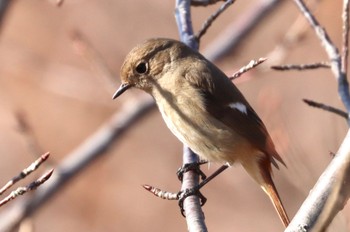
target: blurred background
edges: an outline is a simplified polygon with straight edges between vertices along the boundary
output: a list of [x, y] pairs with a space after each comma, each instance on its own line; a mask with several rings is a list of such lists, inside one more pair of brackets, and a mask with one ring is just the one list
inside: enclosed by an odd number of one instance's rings
[[[2, 20], [0, 31], [0, 183], [4, 183], [44, 152], [50, 151], [51, 155], [49, 162], [26, 181], [33, 180], [50, 167], [57, 167], [65, 158], [118, 112], [123, 112], [123, 104], [134, 104], [130, 99], [144, 99], [144, 94], [136, 90], [128, 92], [114, 102], [110, 98], [119, 84], [119, 71], [126, 53], [138, 43], [152, 37], [165, 37], [178, 39], [178, 31], [174, 17], [175, 1], [151, 0], [147, 1], [81, 0], [66, 0], [59, 8], [50, 0], [11, 1]], [[270, 65], [326, 61], [327, 57], [314, 33], [304, 21], [293, 1], [281, 1], [259, 20], [253, 30], [236, 46], [215, 62], [228, 76], [253, 59], [267, 57], [268, 61], [256, 69], [245, 74], [235, 82], [266, 124], [278, 150], [289, 168], [274, 169], [274, 180], [291, 219], [332, 157], [330, 152], [336, 152], [347, 130], [347, 122], [337, 116], [308, 106], [302, 102], [303, 97], [343, 109], [337, 94], [337, 84], [330, 70], [277, 72], [270, 69]], [[158, 111], [154, 108], [135, 123], [105, 152], [80, 172], [43, 205], [25, 222], [30, 231], [186, 231], [186, 223], [180, 212], [176, 202], [162, 200], [146, 192], [140, 185], [150, 184], [163, 189], [176, 192], [181, 186], [175, 174], [178, 167], [182, 166], [182, 145], [167, 129]], [[218, 177], [201, 191], [209, 200], [203, 208], [209, 231], [282, 231], [283, 227], [268, 198], [238, 164]], [[238, 1], [214, 22], [201, 41], [200, 51], [209, 56], [218, 47], [222, 46], [222, 39], [230, 40], [230, 33], [244, 24], [267, 0]], [[308, 1], [319, 20], [339, 47], [341, 40], [341, 1], [324, 0], [320, 1]], [[192, 8], [192, 19], [197, 32], [202, 24], [222, 3], [218, 3], [212, 6]], [[334, 221], [329, 231], [348, 231], [349, 210], [347, 206]], [[16, 205], [17, 200], [0, 209], [2, 216]], [[219, 165], [213, 164], [201, 168], [208, 174], [214, 171]], [[21, 126], [20, 119], [26, 123], [27, 129]], [[31, 198], [29, 193], [24, 199]]]

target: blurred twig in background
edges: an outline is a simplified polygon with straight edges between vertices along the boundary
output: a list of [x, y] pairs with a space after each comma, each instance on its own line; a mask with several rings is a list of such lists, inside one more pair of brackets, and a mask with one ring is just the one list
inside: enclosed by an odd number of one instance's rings
[[18, 129], [23, 136], [24, 136], [27, 143], [28, 148], [31, 154], [40, 154], [44, 153], [44, 151], [40, 146], [36, 138], [33, 130], [31, 126], [27, 121], [26, 115], [22, 111], [18, 111], [14, 113], [18, 123]]
[[83, 143], [68, 155], [66, 157], [62, 162], [55, 167], [55, 174], [50, 182], [46, 184], [41, 188], [36, 191], [32, 198], [28, 199], [24, 202], [18, 201], [16, 205], [11, 209], [0, 214], [0, 231], [8, 231], [18, 225], [22, 219], [29, 216], [61, 190], [64, 185], [68, 183], [71, 179], [84, 169], [97, 158], [104, 154], [113, 143], [117, 142], [119, 138], [123, 136], [124, 132], [139, 119], [146, 115], [147, 112], [154, 108], [154, 103], [151, 98], [147, 97], [143, 98], [129, 98], [129, 100], [123, 103], [120, 110], [113, 115], [110, 120], [105, 123], [102, 127], [93, 134]]
[[91, 45], [86, 37], [78, 30], [74, 30], [71, 34], [72, 44], [73, 42], [73, 47], [76, 53], [88, 62], [90, 67], [96, 72], [98, 79], [103, 85], [107, 92], [112, 94], [115, 90], [116, 86], [115, 78], [111, 71], [106, 64], [106, 63], [96, 49]]

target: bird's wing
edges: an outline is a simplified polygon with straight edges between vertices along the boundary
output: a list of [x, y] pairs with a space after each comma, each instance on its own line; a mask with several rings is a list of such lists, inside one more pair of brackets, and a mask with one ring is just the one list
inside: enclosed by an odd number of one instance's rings
[[[277, 168], [278, 166], [272, 157], [285, 165], [282, 159], [277, 152], [264, 124], [257, 114], [234, 84], [229, 80], [225, 74], [220, 71], [217, 67], [208, 62], [204, 67], [193, 67], [184, 73], [185, 78], [189, 83], [200, 91], [206, 103], [206, 109], [208, 113], [245, 138], [258, 149], [271, 156], [271, 161]], [[197, 70], [205, 70], [199, 73]]]

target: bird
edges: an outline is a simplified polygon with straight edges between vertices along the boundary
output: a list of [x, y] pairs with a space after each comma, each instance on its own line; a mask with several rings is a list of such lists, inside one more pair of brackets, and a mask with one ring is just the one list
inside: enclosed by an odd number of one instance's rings
[[289, 219], [273, 181], [271, 164], [278, 168], [278, 162], [286, 167], [281, 157], [276, 150], [273, 142], [263, 122], [239, 90], [221, 70], [197, 51], [177, 40], [164, 38], [151, 38], [133, 48], [126, 57], [120, 72], [121, 84], [112, 98], [115, 99], [129, 89], [134, 88], [142, 90], [149, 94], [153, 97], [166, 125], [175, 136], [203, 159], [212, 162], [232, 165], [239, 162], [248, 173], [260, 186], [270, 199], [285, 227], [289, 225]]

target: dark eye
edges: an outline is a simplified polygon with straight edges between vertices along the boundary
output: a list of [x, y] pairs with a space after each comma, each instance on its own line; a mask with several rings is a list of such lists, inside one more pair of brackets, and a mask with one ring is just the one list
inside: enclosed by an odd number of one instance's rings
[[136, 67], [136, 69], [135, 69], [137, 73], [142, 74], [146, 73], [148, 69], [148, 67], [147, 63], [143, 62], [139, 63]]

